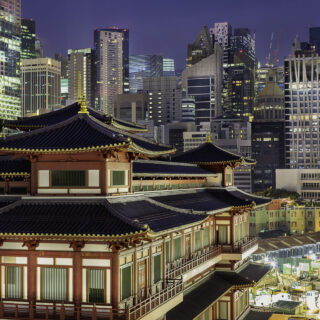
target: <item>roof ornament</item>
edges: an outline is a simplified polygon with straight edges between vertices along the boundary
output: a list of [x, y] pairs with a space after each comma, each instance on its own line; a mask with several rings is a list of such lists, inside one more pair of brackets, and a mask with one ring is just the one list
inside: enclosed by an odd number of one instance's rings
[[80, 104], [82, 100], [82, 86], [81, 77], [81, 73], [79, 70], [78, 77], [78, 97], [77, 102]]
[[208, 143], [212, 143], [211, 134], [211, 132], [209, 131], [207, 131], [206, 142]]
[[80, 102], [81, 103], [80, 108], [80, 112], [79, 110], [78, 114], [89, 114], [88, 110], [87, 109], [87, 104], [85, 95], [83, 95]]

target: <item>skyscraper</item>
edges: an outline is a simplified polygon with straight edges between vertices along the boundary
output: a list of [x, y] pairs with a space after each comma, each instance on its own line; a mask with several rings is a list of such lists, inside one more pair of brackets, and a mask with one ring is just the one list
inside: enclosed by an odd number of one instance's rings
[[320, 127], [319, 123], [320, 115], [320, 94], [319, 90], [320, 84], [320, 59], [318, 54], [311, 50], [307, 51], [295, 50], [292, 56], [284, 60], [285, 80], [285, 164], [286, 168], [320, 168]]
[[163, 76], [174, 76], [176, 75], [175, 68], [175, 63], [174, 59], [170, 58], [163, 58]]
[[21, 19], [21, 59], [27, 59], [34, 58], [36, 57], [35, 48], [35, 44], [36, 36], [35, 37], [36, 30], [35, 23], [36, 22], [31, 19]]
[[94, 32], [94, 40], [96, 56], [96, 95], [95, 108], [113, 115], [113, 100], [115, 95], [127, 92], [129, 92], [129, 29], [109, 28], [104, 29], [96, 29]]
[[49, 58], [39, 58], [35, 59], [30, 59], [22, 60], [22, 81], [23, 85], [22, 96], [22, 101], [23, 115], [38, 113], [39, 114], [51, 111], [56, 108], [60, 107], [60, 95], [61, 85], [60, 81], [61, 69], [61, 62]]
[[320, 56], [320, 27], [314, 27], [309, 29], [309, 42], [313, 50], [319, 54]]
[[161, 77], [163, 74], [163, 57], [158, 55], [145, 54], [147, 55], [133, 55], [129, 57], [129, 63], [130, 85], [130, 91], [133, 93], [143, 89], [143, 78], [152, 77]]
[[1, 34], [0, 41], [0, 119], [14, 119], [21, 115], [21, 77], [20, 66], [21, 44], [20, 31], [21, 25], [21, 0], [0, 0], [0, 30]]
[[[95, 83], [94, 79], [95, 75], [94, 62], [94, 50], [90, 48], [85, 48], [87, 49], [68, 50], [68, 85], [69, 97], [72, 101], [76, 101], [80, 96], [84, 94], [88, 102], [89, 106], [94, 107], [95, 97]], [[81, 82], [81, 86], [79, 89], [79, 78]]]
[[61, 71], [60, 84], [61, 90], [60, 88], [61, 96], [61, 105], [65, 106], [67, 105], [67, 101], [69, 97], [68, 82], [68, 58], [58, 53], [56, 53], [55, 56], [55, 60], [60, 62], [61, 64]]
[[192, 96], [195, 100], [195, 120], [199, 131], [205, 122], [207, 126], [213, 118], [221, 115], [222, 111], [221, 102], [222, 76], [222, 49], [218, 43], [215, 43], [214, 48], [214, 53], [191, 66], [185, 69], [182, 74], [182, 85], [188, 96]]
[[193, 65], [212, 54], [213, 52], [213, 44], [207, 26], [204, 26], [201, 30], [195, 41], [191, 44], [188, 44], [187, 63], [187, 67], [189, 67]]
[[181, 87], [178, 83], [178, 78], [173, 76], [169, 77], [143, 78], [143, 92], [148, 95], [148, 118], [153, 121], [155, 126], [163, 125], [175, 121], [181, 121], [181, 104], [182, 92]]

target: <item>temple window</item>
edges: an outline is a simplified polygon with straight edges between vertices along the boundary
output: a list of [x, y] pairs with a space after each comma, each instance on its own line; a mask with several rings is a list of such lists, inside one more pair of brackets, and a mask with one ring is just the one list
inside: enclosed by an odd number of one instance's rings
[[226, 244], [227, 242], [227, 226], [220, 226], [222, 225], [218, 226], [218, 238], [219, 244]]
[[132, 265], [128, 265], [130, 266], [125, 266], [121, 268], [121, 300], [123, 300], [129, 298], [132, 294]]
[[166, 264], [170, 263], [170, 241], [166, 241]]
[[22, 267], [16, 266], [7, 266], [6, 269], [6, 276], [7, 292], [7, 296], [6, 294], [7, 299], [21, 299], [22, 297]]
[[122, 170], [112, 170], [112, 186], [120, 186], [127, 185], [126, 180], [126, 171]]
[[173, 241], [174, 260], [176, 260], [180, 258], [181, 258], [181, 237], [177, 237], [179, 238], [175, 238]]
[[43, 267], [41, 270], [41, 298], [42, 300], [59, 301], [67, 301], [67, 268]]
[[88, 302], [91, 303], [104, 303], [105, 299], [105, 269], [88, 269]]
[[203, 236], [203, 246], [205, 247], [209, 246], [210, 243], [209, 238], [209, 229], [207, 226], [205, 229], [204, 227]]
[[154, 284], [160, 281], [161, 279], [161, 254], [159, 254], [154, 256], [153, 257], [153, 282]]
[[52, 170], [51, 173], [51, 185], [54, 187], [85, 187], [86, 185], [86, 171], [84, 170]]
[[200, 250], [201, 246], [201, 242], [200, 231], [198, 230], [199, 231], [195, 231], [195, 239], [194, 250], [196, 251]]
[[223, 320], [227, 320], [228, 318], [228, 302], [219, 302], [219, 319]]

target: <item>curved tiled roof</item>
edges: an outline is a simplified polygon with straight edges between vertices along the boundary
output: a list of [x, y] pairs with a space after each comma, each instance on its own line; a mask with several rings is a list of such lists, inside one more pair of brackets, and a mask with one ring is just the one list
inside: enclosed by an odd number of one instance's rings
[[[24, 131], [28, 131], [49, 126], [62, 122], [74, 116], [79, 112], [80, 108], [80, 103], [75, 103], [68, 106], [55, 111], [52, 111], [41, 115], [22, 118], [15, 120], [7, 120], [3, 123], [5, 127], [20, 129]], [[90, 115], [98, 120], [124, 130], [131, 132], [144, 132], [148, 130], [144, 126], [122, 120], [113, 117], [105, 114], [94, 109], [89, 107], [86, 107]]]
[[64, 121], [47, 127], [16, 135], [11, 136], [5, 139], [0, 139], [0, 151], [9, 152], [53, 152], [57, 151], [62, 152], [75, 151], [87, 151], [107, 149], [121, 146], [144, 153], [157, 156], [161, 154], [166, 154], [176, 151], [168, 146], [157, 144], [150, 140], [137, 136], [103, 123], [88, 114], [80, 113]]
[[0, 209], [0, 234], [5, 235], [27, 235], [50, 236], [56, 235], [65, 236], [105, 236], [114, 237], [145, 232], [146, 230], [143, 226], [125, 219], [112, 210], [106, 201], [88, 201], [74, 200], [75, 201], [44, 199], [42, 200], [21, 200]]
[[239, 155], [237, 155], [222, 149], [211, 142], [206, 142], [198, 147], [191, 150], [185, 152], [179, 155], [172, 157], [172, 161], [203, 164], [214, 164], [218, 163], [225, 164], [239, 163], [250, 164], [254, 164], [255, 162], [254, 160], [246, 159]]
[[133, 176], [165, 176], [170, 175], [170, 176], [174, 175], [183, 176], [214, 176], [216, 175], [193, 164], [178, 163], [174, 162], [143, 160], [133, 161]]
[[30, 161], [26, 160], [22, 158], [12, 159], [10, 157], [4, 156], [6, 157], [0, 157], [0, 176], [6, 175], [15, 176], [22, 175], [26, 175], [30, 174], [31, 166]]

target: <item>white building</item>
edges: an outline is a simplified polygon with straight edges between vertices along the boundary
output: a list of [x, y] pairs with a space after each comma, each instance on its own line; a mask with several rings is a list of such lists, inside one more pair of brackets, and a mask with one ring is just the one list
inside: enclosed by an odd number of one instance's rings
[[38, 58], [34, 59], [29, 59], [21, 60], [22, 80], [23, 87], [22, 94], [22, 108], [24, 116], [36, 113], [36, 115], [50, 111], [60, 106], [61, 88], [60, 78], [61, 76], [61, 64], [60, 62], [50, 58]]
[[113, 109], [114, 95], [129, 92], [129, 29], [108, 28], [106, 29], [97, 29], [94, 33], [94, 37], [96, 56], [96, 99], [95, 104], [96, 108], [106, 113], [113, 114]]
[[303, 200], [316, 200], [320, 199], [320, 169], [276, 169], [276, 189], [283, 189], [285, 190], [299, 193]]

